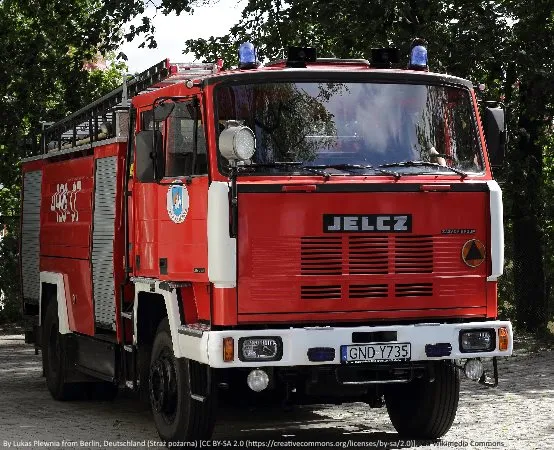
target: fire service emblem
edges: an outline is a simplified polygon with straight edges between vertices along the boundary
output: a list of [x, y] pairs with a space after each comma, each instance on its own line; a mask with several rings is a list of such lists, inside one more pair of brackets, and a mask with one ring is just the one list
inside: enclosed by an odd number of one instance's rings
[[168, 187], [167, 198], [167, 211], [170, 219], [175, 223], [181, 223], [185, 220], [189, 207], [189, 197], [187, 189], [185, 185], [172, 185]]

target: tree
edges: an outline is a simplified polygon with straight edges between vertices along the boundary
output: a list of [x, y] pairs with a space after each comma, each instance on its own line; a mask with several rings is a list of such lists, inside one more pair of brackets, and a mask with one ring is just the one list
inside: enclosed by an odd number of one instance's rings
[[96, 57], [102, 44], [106, 22], [95, 28], [94, 22], [94, 2], [84, 0], [75, 2], [18, 0], [3, 0], [0, 4], [0, 30], [2, 45], [0, 49], [0, 224], [7, 227], [7, 233], [0, 243], [0, 289], [5, 295], [5, 307], [0, 312], [0, 321], [16, 318], [19, 308], [19, 286], [17, 265], [20, 185], [20, 160], [25, 148], [29, 143], [29, 135], [39, 131], [40, 121], [55, 121], [120, 84], [121, 63], [115, 64], [107, 71], [84, 71], [84, 63]]
[[544, 249], [545, 237], [544, 231], [549, 220], [545, 215], [545, 204], [549, 199], [545, 197], [544, 151], [547, 142], [552, 142], [554, 103], [554, 2], [550, 0], [539, 0], [526, 7], [516, 2], [508, 2], [509, 11], [515, 21], [507, 48], [513, 59], [506, 69], [507, 78], [511, 84], [505, 91], [514, 112], [514, 130], [510, 172], [512, 181], [509, 194], [512, 201], [513, 248], [515, 298], [518, 324], [529, 331], [544, 330], [551, 316], [545, 278], [552, 279], [554, 268], [543, 264], [551, 259], [552, 248]]
[[[498, 175], [504, 180], [506, 207], [506, 225], [511, 234], [507, 254], [513, 255], [513, 280], [517, 325], [522, 329], [533, 331], [544, 330], [550, 317], [544, 278], [553, 279], [554, 268], [545, 266], [544, 228], [545, 224], [544, 169], [543, 165], [545, 142], [552, 142], [552, 113], [554, 106], [554, 0], [536, 0], [531, 2], [501, 1], [452, 0], [447, 2], [393, 0], [389, 2], [353, 0], [346, 2], [315, 0], [250, 0], [243, 11], [241, 21], [233, 27], [228, 35], [185, 41], [186, 49], [195, 53], [197, 57], [212, 60], [223, 56], [227, 66], [236, 64], [238, 44], [248, 40], [256, 44], [260, 58], [271, 59], [282, 58], [285, 45], [310, 45], [317, 48], [320, 56], [353, 57], [370, 57], [370, 48], [396, 44], [406, 56], [412, 38], [417, 36], [428, 39], [431, 69], [487, 83], [490, 99], [504, 98], [510, 110], [511, 152], [506, 169]], [[501, 286], [501, 293], [511, 292]]]

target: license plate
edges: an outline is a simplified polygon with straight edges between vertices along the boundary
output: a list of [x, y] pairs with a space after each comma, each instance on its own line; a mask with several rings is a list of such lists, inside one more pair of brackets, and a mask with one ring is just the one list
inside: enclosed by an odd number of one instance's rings
[[345, 345], [341, 346], [341, 360], [343, 363], [366, 362], [374, 362], [409, 361], [411, 357], [411, 343], [374, 343], [368, 344]]

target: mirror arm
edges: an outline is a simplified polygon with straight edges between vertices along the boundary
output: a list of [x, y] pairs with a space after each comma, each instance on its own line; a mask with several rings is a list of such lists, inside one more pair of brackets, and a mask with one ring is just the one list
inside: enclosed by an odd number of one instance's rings
[[237, 170], [236, 161], [230, 159], [229, 164], [229, 169], [231, 185], [231, 193], [230, 210], [231, 214], [230, 235], [231, 238], [236, 238], [238, 230], [238, 207], [237, 184]]

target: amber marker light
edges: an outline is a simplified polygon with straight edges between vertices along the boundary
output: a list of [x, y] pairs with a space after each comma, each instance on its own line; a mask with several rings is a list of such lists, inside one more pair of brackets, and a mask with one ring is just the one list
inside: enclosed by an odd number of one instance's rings
[[227, 338], [223, 338], [223, 358], [224, 362], [232, 362], [234, 359], [234, 339], [231, 337], [225, 337]]
[[502, 351], [507, 351], [509, 346], [509, 336], [508, 329], [504, 327], [502, 327], [498, 329], [498, 342], [499, 350]]

